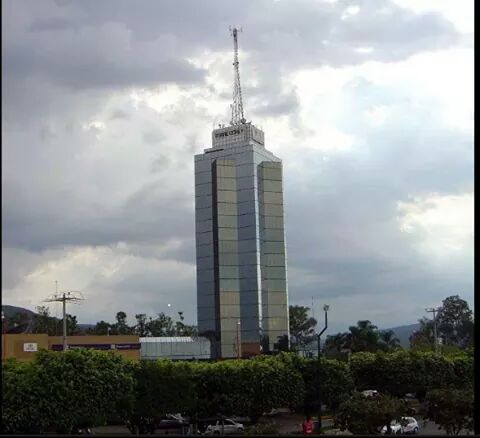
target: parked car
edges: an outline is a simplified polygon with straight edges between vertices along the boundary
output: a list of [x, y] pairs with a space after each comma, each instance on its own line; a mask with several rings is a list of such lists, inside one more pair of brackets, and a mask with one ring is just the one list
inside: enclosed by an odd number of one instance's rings
[[215, 425], [210, 425], [205, 429], [204, 435], [236, 434], [240, 434], [244, 432], [244, 427], [242, 423], [238, 423], [231, 419], [225, 419], [222, 428], [222, 421], [217, 420]]
[[[419, 431], [419, 427], [418, 423], [415, 418], [411, 417], [402, 417], [399, 423], [395, 420], [393, 420], [390, 425], [392, 435], [393, 434], [417, 434]], [[387, 427], [386, 425], [382, 428], [381, 433], [383, 434], [387, 434]]]

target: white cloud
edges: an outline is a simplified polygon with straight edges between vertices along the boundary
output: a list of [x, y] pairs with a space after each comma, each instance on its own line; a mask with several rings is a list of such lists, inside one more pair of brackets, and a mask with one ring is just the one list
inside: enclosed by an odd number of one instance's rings
[[451, 195], [443, 196], [436, 194], [426, 197], [415, 197], [409, 202], [398, 202], [400, 230], [407, 233], [413, 233], [417, 235], [416, 247], [430, 258], [450, 260], [456, 256], [461, 255], [466, 251], [469, 256], [473, 255], [474, 211], [474, 201], [472, 193], [460, 195]]

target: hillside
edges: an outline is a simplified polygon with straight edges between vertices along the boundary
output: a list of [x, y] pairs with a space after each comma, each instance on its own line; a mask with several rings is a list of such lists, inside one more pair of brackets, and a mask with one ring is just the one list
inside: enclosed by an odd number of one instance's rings
[[406, 325], [390, 328], [395, 334], [395, 335], [400, 341], [401, 346], [406, 349], [410, 348], [409, 338], [413, 332], [417, 330], [420, 326], [419, 322], [414, 324]]
[[[2, 311], [8, 319], [17, 313], [22, 313], [27, 314], [30, 322], [35, 314], [36, 316], [36, 312], [30, 310], [25, 308], [15, 306], [7, 305], [2, 305]], [[84, 324], [78, 323], [78, 327], [82, 330], [85, 330], [89, 328], [93, 328], [96, 324]], [[53, 316], [52, 317], [56, 319], [60, 319], [62, 318], [57, 318]]]
[[23, 313], [27, 314], [30, 318], [35, 314], [35, 312], [25, 308], [15, 306], [7, 305], [2, 305], [2, 313], [3, 311], [6, 317], [11, 317], [17, 313]]

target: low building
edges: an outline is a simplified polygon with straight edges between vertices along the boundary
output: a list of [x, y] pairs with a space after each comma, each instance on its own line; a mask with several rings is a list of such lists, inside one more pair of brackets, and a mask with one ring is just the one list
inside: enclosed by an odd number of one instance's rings
[[[35, 353], [41, 349], [46, 349], [54, 351], [63, 351], [63, 338], [60, 336], [49, 336], [46, 334], [30, 334], [23, 333], [19, 334], [2, 334], [2, 360], [13, 357], [20, 361], [26, 361], [33, 360]], [[140, 346], [139, 337], [135, 335], [87, 336], [67, 336], [67, 345], [69, 349], [82, 348], [92, 349], [106, 351], [114, 351], [129, 359], [140, 359]]]
[[186, 337], [144, 337], [140, 338], [141, 347], [140, 352], [141, 359], [152, 360], [161, 359], [184, 360], [203, 360], [211, 358], [211, 347], [210, 340], [204, 337]]

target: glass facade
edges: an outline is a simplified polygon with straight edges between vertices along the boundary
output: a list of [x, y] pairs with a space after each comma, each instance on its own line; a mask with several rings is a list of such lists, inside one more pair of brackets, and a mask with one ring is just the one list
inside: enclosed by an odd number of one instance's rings
[[262, 131], [249, 124], [213, 130], [213, 147], [195, 156], [195, 187], [197, 278], [197, 301], [199, 333], [210, 338], [214, 357], [235, 357], [241, 352], [243, 356], [259, 353], [262, 345], [264, 350], [272, 350], [280, 337], [288, 335], [288, 305], [283, 205], [282, 170], [281, 160], [265, 149], [263, 145], [264, 136]]

